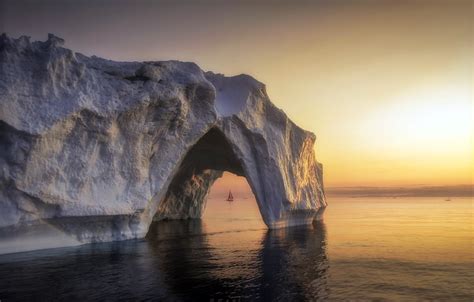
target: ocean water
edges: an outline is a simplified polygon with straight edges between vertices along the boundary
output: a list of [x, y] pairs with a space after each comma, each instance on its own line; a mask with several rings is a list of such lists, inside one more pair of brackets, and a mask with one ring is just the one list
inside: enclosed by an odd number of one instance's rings
[[307, 227], [299, 227], [269, 231], [263, 225], [254, 199], [250, 196], [236, 196], [236, 201], [228, 203], [218, 196], [209, 200], [203, 220], [167, 221], [153, 224], [146, 239], [0, 255], [0, 301], [109, 300], [206, 301], [311, 301], [319, 300], [385, 301], [474, 301], [473, 211], [471, 198], [455, 198], [448, 202], [441, 198], [328, 198], [329, 206], [324, 215], [324, 220]]

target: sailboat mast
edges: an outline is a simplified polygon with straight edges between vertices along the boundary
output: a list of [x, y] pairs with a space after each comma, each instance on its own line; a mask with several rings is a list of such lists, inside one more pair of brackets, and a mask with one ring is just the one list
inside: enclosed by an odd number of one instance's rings
[[230, 190], [229, 189], [229, 193], [228, 196], [227, 201], [233, 201], [233, 196]]

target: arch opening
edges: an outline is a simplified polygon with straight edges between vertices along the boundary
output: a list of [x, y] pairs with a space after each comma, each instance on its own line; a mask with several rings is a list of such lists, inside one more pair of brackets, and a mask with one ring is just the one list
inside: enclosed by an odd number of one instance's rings
[[[223, 172], [229, 172], [238, 176], [245, 177], [250, 186], [250, 183], [245, 174], [243, 167], [223, 133], [218, 128], [211, 128], [188, 152], [180, 165], [177, 172], [172, 180], [164, 197], [159, 203], [158, 208], [152, 220], [175, 219], [201, 218], [205, 209], [208, 196], [211, 188], [216, 180], [223, 176]], [[260, 210], [260, 218], [264, 218], [261, 212]]]
[[[261, 216], [256, 198], [246, 178], [226, 171], [221, 178], [217, 179], [210, 189], [206, 203], [206, 208], [202, 216], [202, 220], [208, 231], [215, 232], [226, 230], [253, 230], [267, 228]], [[229, 201], [229, 190], [233, 196], [232, 201]]]

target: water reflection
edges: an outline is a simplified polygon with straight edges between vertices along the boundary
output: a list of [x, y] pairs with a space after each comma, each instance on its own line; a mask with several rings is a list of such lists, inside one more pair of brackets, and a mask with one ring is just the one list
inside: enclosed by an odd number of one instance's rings
[[316, 300], [328, 298], [327, 279], [329, 265], [326, 253], [326, 231], [324, 223], [320, 221], [315, 223], [313, 228], [294, 228], [275, 230], [267, 232], [263, 241], [263, 245], [261, 257], [262, 263], [262, 276], [260, 292], [261, 296], [265, 300], [276, 300], [287, 301], [294, 300], [298, 301], [307, 300]]
[[214, 232], [207, 232], [206, 224], [199, 220], [167, 221], [153, 224], [146, 240], [99, 244], [0, 256], [0, 300], [62, 299], [111, 300], [120, 299], [197, 300], [223, 299], [258, 300], [296, 300], [327, 296], [327, 261], [324, 223], [319, 223], [313, 227], [271, 231], [260, 229]]
[[[244, 299], [281, 300], [322, 297], [327, 296], [327, 276], [328, 263], [325, 248], [325, 226], [320, 222], [313, 227], [268, 231], [248, 231], [247, 241], [253, 242], [256, 235], [260, 238], [253, 246], [235, 238], [242, 238], [240, 232], [230, 232], [206, 233], [204, 223], [198, 220], [191, 220], [185, 222], [171, 221], [154, 224], [148, 241], [155, 264], [164, 275], [163, 276], [171, 293], [182, 298], [199, 297], [213, 299]], [[230, 244], [219, 240], [225, 236]]]

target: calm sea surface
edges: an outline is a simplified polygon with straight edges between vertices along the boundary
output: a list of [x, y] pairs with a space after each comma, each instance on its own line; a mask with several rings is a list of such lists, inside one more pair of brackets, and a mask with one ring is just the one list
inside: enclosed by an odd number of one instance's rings
[[211, 198], [203, 221], [172, 221], [155, 223], [145, 240], [97, 244], [4, 255], [0, 255], [0, 301], [33, 300], [51, 301], [56, 300], [102, 300], [236, 301], [259, 300], [286, 301], [337, 300], [403, 300], [474, 301], [473, 207], [471, 198], [455, 198], [448, 202], [441, 198], [330, 198], [324, 221], [308, 227], [268, 231], [261, 221], [255, 201], [252, 197], [238, 197], [231, 205], [220, 198]]

